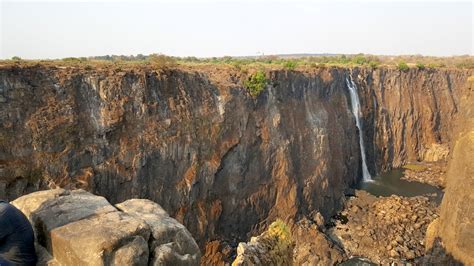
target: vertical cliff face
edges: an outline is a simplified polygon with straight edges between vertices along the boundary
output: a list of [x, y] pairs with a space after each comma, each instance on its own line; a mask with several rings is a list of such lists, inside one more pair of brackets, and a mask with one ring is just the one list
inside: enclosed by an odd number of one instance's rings
[[[474, 164], [473, 160], [474, 150], [474, 79], [467, 86], [466, 93], [462, 95], [460, 102], [460, 111], [456, 121], [456, 125], [452, 139], [453, 139], [452, 152], [447, 173], [447, 185], [445, 195], [441, 205], [440, 218], [432, 223], [427, 233], [431, 239], [427, 239], [428, 245], [430, 247], [432, 263], [452, 263], [453, 260], [470, 265], [474, 265], [474, 215], [473, 206], [474, 198], [473, 194], [474, 188]], [[439, 252], [441, 245], [443, 252]]]
[[267, 71], [267, 88], [255, 99], [241, 86], [243, 74], [228, 68], [153, 70], [62, 69], [38, 66], [34, 67], [8, 67], [0, 70], [0, 163], [1, 169], [0, 192], [11, 199], [25, 192], [45, 185], [44, 179], [63, 186], [84, 188], [106, 197], [113, 203], [132, 198], [148, 198], [158, 203], [174, 217], [185, 224], [199, 242], [217, 237], [240, 238], [277, 218], [292, 218], [318, 211], [327, 217], [336, 212], [342, 202], [344, 190], [354, 183], [361, 172], [358, 133], [352, 113], [345, 79], [351, 72], [358, 86], [364, 115], [365, 141], [369, 164], [372, 173], [416, 159], [423, 159], [423, 149], [435, 143], [446, 144], [450, 139], [451, 117], [456, 113], [461, 83], [467, 74], [460, 71], [435, 70], [402, 72], [395, 70], [340, 69], [336, 68], [320, 69], [305, 72]]
[[[60, 185], [86, 188], [117, 202], [134, 197], [147, 198], [159, 203], [171, 214], [184, 223], [199, 240], [220, 236], [241, 237], [266, 220], [270, 221], [277, 217], [288, 218], [318, 210], [328, 216], [340, 207], [344, 189], [356, 181], [359, 161], [356, 127], [351, 113], [344, 83], [344, 71], [333, 69], [308, 74], [279, 71], [267, 73], [269, 80], [266, 91], [254, 99], [241, 87], [238, 74], [232, 72], [214, 73], [174, 70], [156, 72], [140, 70], [124, 72], [64, 70], [35, 67], [2, 70], [0, 76], [4, 101], [2, 105], [2, 154], [3, 180], [10, 180], [35, 179], [28, 173], [35, 171]], [[17, 171], [22, 167], [26, 169], [23, 174]]]
[[[444, 159], [445, 153], [449, 148], [454, 122], [454, 118], [458, 112], [458, 107], [461, 96], [465, 94], [465, 83], [470, 72], [463, 70], [439, 70], [430, 69], [426, 70], [412, 69], [405, 72], [394, 69], [386, 69], [382, 68], [377, 70], [359, 69], [353, 69], [353, 75], [355, 80], [359, 85], [364, 116], [364, 126], [369, 165], [372, 173], [379, 173], [391, 168], [400, 166], [411, 161], [418, 161]], [[441, 153], [438, 157], [435, 153]]]

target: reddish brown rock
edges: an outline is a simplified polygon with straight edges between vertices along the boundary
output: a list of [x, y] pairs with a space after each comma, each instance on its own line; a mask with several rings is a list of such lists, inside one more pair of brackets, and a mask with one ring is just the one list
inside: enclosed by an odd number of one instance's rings
[[474, 165], [473, 161], [474, 147], [474, 78], [471, 77], [471, 81], [467, 84], [468, 92], [461, 99], [460, 115], [457, 119], [453, 144], [447, 172], [447, 185], [441, 207], [440, 218], [434, 223], [430, 225], [427, 235], [427, 241], [430, 245], [428, 249], [429, 256], [426, 263], [441, 263], [454, 265], [455, 263], [469, 265], [474, 265], [474, 215], [473, 206], [474, 198], [473, 194], [474, 188]]
[[19, 65], [0, 68], [1, 108], [0, 143], [0, 192], [12, 199], [29, 190], [55, 184], [64, 187], [80, 187], [94, 192], [115, 203], [132, 198], [147, 198], [162, 205], [165, 210], [188, 227], [203, 249], [206, 240], [219, 238], [244, 240], [249, 234], [257, 235], [271, 221], [277, 218], [293, 219], [319, 211], [326, 220], [341, 208], [344, 191], [355, 182], [361, 170], [357, 128], [349, 106], [350, 102], [345, 80], [351, 73], [358, 87], [363, 111], [364, 132], [369, 168], [372, 173], [413, 160], [423, 159], [424, 149], [434, 144], [449, 143], [453, 116], [457, 113], [457, 106], [468, 71], [438, 69], [421, 71], [414, 69], [404, 72], [388, 68], [372, 69], [321, 68], [299, 71], [267, 70], [268, 85], [258, 97], [251, 97], [241, 83], [246, 74], [229, 67], [176, 68], [161, 70], [139, 67], [124, 70], [108, 68], [83, 69]]

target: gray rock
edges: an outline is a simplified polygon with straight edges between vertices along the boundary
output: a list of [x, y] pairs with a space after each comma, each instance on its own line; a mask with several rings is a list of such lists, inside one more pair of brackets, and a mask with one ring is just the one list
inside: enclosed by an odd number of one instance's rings
[[172, 218], [157, 204], [148, 200], [130, 200], [117, 205], [121, 207], [123, 212], [112, 206], [105, 198], [91, 194], [82, 190], [69, 191], [62, 189], [42, 191], [23, 196], [12, 202], [15, 206], [25, 213], [35, 227], [38, 242], [36, 246], [40, 265], [192, 265], [199, 265], [200, 259], [200, 251], [195, 241], [185, 227]]
[[[142, 237], [145, 242], [139, 241], [133, 244], [137, 250], [141, 250], [145, 248], [150, 234], [149, 227], [142, 221], [124, 213], [116, 212], [110, 212], [68, 224], [51, 231], [51, 243], [52, 253], [56, 260], [63, 264], [72, 265], [103, 265], [110, 261], [114, 258], [115, 251], [120, 250], [120, 246], [126, 246], [137, 237]], [[119, 252], [120, 258], [115, 258], [116, 260], [125, 261], [139, 261], [142, 254], [132, 254], [126, 252]], [[128, 253], [131, 257], [123, 257]], [[142, 246], [136, 246], [142, 242]]]
[[132, 241], [118, 249], [112, 256], [111, 265], [147, 265], [149, 256], [149, 252], [148, 245], [144, 238], [140, 236], [136, 236]]
[[122, 211], [142, 220], [149, 225], [152, 234], [151, 245], [151, 250], [153, 250], [152, 259], [152, 264], [157, 265], [198, 265], [200, 260], [200, 251], [198, 246], [188, 230], [181, 224], [171, 217], [157, 204], [149, 200], [141, 199], [131, 199], [116, 205], [116, 207]]
[[14, 201], [13, 204], [23, 211], [24, 210], [32, 223], [36, 233], [39, 243], [46, 247], [52, 253], [50, 233], [53, 229], [88, 217], [105, 213], [117, 211], [104, 197], [96, 196], [83, 190], [66, 191], [61, 189], [48, 191], [39, 192], [39, 194], [33, 193], [20, 198]]

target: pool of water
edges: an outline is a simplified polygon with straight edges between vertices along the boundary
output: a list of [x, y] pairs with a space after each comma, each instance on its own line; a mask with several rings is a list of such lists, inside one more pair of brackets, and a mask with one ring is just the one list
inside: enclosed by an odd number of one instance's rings
[[373, 181], [369, 182], [360, 182], [356, 188], [362, 190], [364, 190], [375, 196], [384, 196], [397, 195], [401, 196], [410, 197], [424, 195], [439, 203], [441, 200], [443, 195], [443, 191], [437, 187], [422, 183], [418, 182], [411, 182], [400, 179], [403, 175], [403, 169], [394, 169], [390, 171], [375, 177], [373, 177]]

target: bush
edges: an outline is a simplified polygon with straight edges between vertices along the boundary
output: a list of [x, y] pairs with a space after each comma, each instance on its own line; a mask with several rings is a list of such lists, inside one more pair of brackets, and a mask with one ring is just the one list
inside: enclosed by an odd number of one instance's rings
[[151, 65], [157, 68], [164, 68], [173, 67], [177, 65], [177, 62], [175, 58], [168, 56], [160, 54], [151, 54], [150, 56], [149, 54], [148, 60]]
[[18, 61], [23, 60], [21, 58], [17, 56], [13, 56], [11, 59], [11, 60]]
[[264, 71], [257, 71], [257, 72], [249, 77], [245, 82], [245, 86], [249, 91], [251, 95], [255, 97], [259, 95], [264, 89], [266, 85], [267, 82]]
[[360, 54], [356, 56], [352, 59], [353, 63], [360, 65], [366, 64], [368, 61], [364, 55], [362, 54]]
[[398, 69], [401, 71], [406, 71], [410, 68], [409, 67], [405, 62], [402, 61], [398, 63]]
[[294, 70], [296, 68], [297, 64], [297, 62], [292, 60], [288, 60], [290, 61], [286, 61], [283, 63], [283, 67], [288, 70]]
[[274, 236], [282, 240], [286, 241], [291, 242], [291, 235], [287, 225], [280, 219], [278, 219], [272, 223], [269, 227], [268, 232], [270, 236]]
[[374, 68], [374, 69], [378, 67], [380, 63], [376, 61], [370, 61], [369, 63], [369, 67]]
[[278, 219], [270, 225], [268, 231], [268, 235], [275, 240], [273, 247], [268, 251], [269, 256], [271, 259], [271, 264], [276, 265], [290, 265], [291, 261], [293, 257], [293, 249], [294, 247], [290, 231], [287, 225], [282, 221], [282, 220]]
[[416, 65], [418, 69], [423, 70], [425, 69], [425, 65], [422, 63], [417, 63]]
[[68, 57], [67, 58], [63, 58], [62, 60], [63, 62], [78, 63], [88, 60], [84, 58]]

